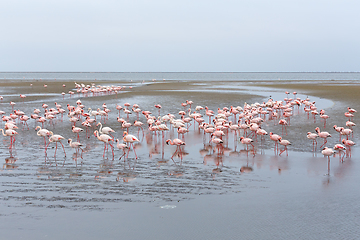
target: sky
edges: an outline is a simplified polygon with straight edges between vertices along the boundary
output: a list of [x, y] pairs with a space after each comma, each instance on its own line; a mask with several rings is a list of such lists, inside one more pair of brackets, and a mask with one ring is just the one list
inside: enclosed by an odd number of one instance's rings
[[176, 1], [154, 0], [150, 1], [138, 0], [68, 0], [55, 1], [49, 0], [0, 0], [0, 71], [91, 72], [335, 72], [358, 72], [360, 64], [360, 0], [310, 0], [226, 0], [220, 1], [206, 0]]

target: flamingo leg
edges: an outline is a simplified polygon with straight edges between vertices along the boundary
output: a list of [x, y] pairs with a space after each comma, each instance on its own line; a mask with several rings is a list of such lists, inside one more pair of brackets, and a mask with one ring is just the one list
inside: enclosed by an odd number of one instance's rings
[[111, 145], [110, 141], [109, 144], [111, 148], [113, 157], [114, 159], [114, 154], [113, 145]]
[[[126, 155], [126, 153], [124, 149], [123, 148], [123, 153], [120, 157], [119, 159], [120, 161], [122, 157]], [[124, 158], [124, 163], [125, 161], [125, 156]]]
[[56, 156], [57, 146], [57, 141], [56, 143], [56, 147], [54, 155], [54, 158]]
[[138, 159], [135, 149], [133, 145], [133, 143], [131, 143], [131, 145], [134, 151], [135, 155], [135, 159]]
[[128, 149], [127, 155], [126, 158], [128, 158], [129, 152], [131, 147], [131, 143], [130, 146]]
[[320, 146], [320, 149], [324, 146], [326, 145], [327, 141], [326, 137], [325, 139], [324, 137], [324, 141], [323, 145]]
[[64, 146], [60, 141], [60, 143], [62, 146], [65, 156], [66, 158], [66, 154]]

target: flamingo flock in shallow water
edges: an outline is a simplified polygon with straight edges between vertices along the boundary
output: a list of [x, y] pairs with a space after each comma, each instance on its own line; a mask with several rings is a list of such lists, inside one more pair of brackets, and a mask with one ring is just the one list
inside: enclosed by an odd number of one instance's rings
[[[155, 109], [141, 110], [139, 104], [133, 104], [132, 109], [130, 103], [118, 104], [114, 107], [118, 112], [117, 122], [121, 124], [123, 130], [122, 142], [114, 136], [117, 132], [110, 127], [105, 125], [111, 111], [105, 102], [101, 107], [91, 106], [86, 109], [81, 100], [77, 100], [74, 105], [67, 104], [65, 110], [56, 101], [54, 109], [45, 103], [33, 111], [30, 118], [23, 111], [14, 109], [16, 102], [10, 102], [13, 111], [8, 115], [1, 111], [2, 119], [5, 123], [5, 130], [1, 129], [3, 136], [10, 137], [9, 150], [14, 148], [17, 124], [23, 124], [29, 130], [27, 123], [29, 119], [34, 119], [35, 123], [41, 123], [41, 126], [36, 125], [37, 135], [43, 138], [46, 153], [50, 143], [56, 144], [54, 157], [56, 156], [57, 142], [61, 144], [66, 158], [65, 146], [60, 142], [66, 138], [44, 128], [45, 122], [52, 128], [55, 124], [55, 120], [61, 121], [59, 115], [67, 114], [72, 132], [76, 134], [76, 142], [67, 137], [70, 148], [75, 149], [77, 155], [81, 149], [81, 159], [83, 151], [80, 134], [85, 130], [75, 125], [80, 124], [86, 128], [86, 138], [90, 128], [100, 127], [93, 132], [95, 137], [104, 144], [103, 158], [105, 157], [106, 151], [110, 147], [114, 159], [114, 147], [111, 142], [116, 142], [116, 146], [122, 153], [120, 158], [128, 159], [130, 150], [134, 151], [135, 159], [139, 158], [133, 145], [140, 142], [139, 137], [140, 130], [156, 137], [161, 134], [163, 143], [170, 145], [176, 145], [176, 149], [171, 158], [178, 156], [183, 159], [186, 135], [191, 134], [190, 126], [194, 126], [194, 131], [202, 131], [205, 139], [209, 136], [208, 144], [213, 144], [219, 155], [224, 154], [229, 133], [233, 131], [236, 141], [246, 146], [246, 152], [256, 153], [256, 143], [260, 134], [261, 142], [266, 141], [265, 136], [269, 135], [269, 139], [275, 142], [274, 150], [275, 154], [281, 155], [285, 152], [288, 157], [288, 148], [292, 145], [290, 141], [282, 138], [287, 135], [291, 119], [295, 118], [294, 109], [300, 110], [300, 105], [304, 106], [304, 111], [307, 115], [312, 114], [315, 123], [317, 115], [324, 123], [323, 128], [326, 128], [326, 120], [330, 118], [322, 108], [318, 113], [315, 103], [307, 99], [296, 98], [297, 92], [293, 93], [294, 99], [288, 97], [289, 93], [285, 92], [287, 96], [282, 100], [275, 101], [270, 97], [267, 102], [250, 104], [246, 103], [242, 106], [218, 108], [214, 111], [207, 106], [203, 107], [199, 105], [192, 109], [193, 102], [189, 100], [178, 104], [184, 109], [176, 113], [161, 114], [162, 106], [158, 103], [154, 105]], [[308, 132], [302, 136], [312, 141], [313, 151], [316, 151], [318, 138], [323, 138], [324, 142], [320, 147], [322, 154], [330, 159], [332, 155], [339, 153], [340, 159], [344, 161], [344, 156], [351, 157], [351, 147], [355, 145], [354, 141], [350, 139], [353, 135], [355, 124], [353, 119], [357, 111], [349, 107], [344, 115], [347, 119], [344, 127], [333, 126], [334, 130], [339, 133], [340, 141], [332, 148], [326, 146], [327, 140], [331, 135], [328, 131], [320, 131], [320, 127], [316, 127], [314, 132]], [[107, 92], [112, 92], [116, 93], [122, 89], [118, 87], [108, 87], [74, 83], [78, 93], [87, 96]], [[263, 126], [264, 122], [272, 122], [276, 125], [282, 125], [282, 132], [277, 134], [273, 132], [267, 133]], [[178, 138], [164, 140], [164, 133], [174, 130], [178, 133]], [[136, 113], [136, 120], [132, 123], [129, 117], [131, 113]], [[133, 128], [137, 128], [137, 136], [129, 133]], [[140, 119], [141, 112], [145, 120], [145, 124]], [[154, 116], [151, 111], [156, 109], [158, 114]], [[126, 115], [126, 120], [121, 117], [121, 111]], [[23, 102], [26, 96], [21, 94], [21, 99]], [[204, 114], [209, 118], [203, 118]], [[174, 117], [179, 114], [179, 118]], [[343, 135], [347, 139], [342, 139]]]

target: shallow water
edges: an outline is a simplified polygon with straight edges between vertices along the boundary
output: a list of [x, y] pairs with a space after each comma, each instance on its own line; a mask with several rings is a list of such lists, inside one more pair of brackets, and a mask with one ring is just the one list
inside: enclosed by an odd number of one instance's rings
[[[319, 149], [313, 153], [311, 141], [306, 138], [306, 132], [313, 131], [316, 126], [323, 128], [324, 123], [308, 117], [303, 111], [295, 109], [287, 135], [282, 136], [292, 142], [288, 154], [279, 156], [274, 153], [273, 144], [267, 137], [262, 141], [258, 138], [255, 154], [246, 150], [231, 132], [226, 138], [224, 156], [213, 153], [214, 148], [208, 145], [209, 137], [190, 126], [190, 133], [185, 136], [186, 144], [182, 161], [178, 156], [171, 159], [176, 147], [164, 145], [161, 136], [155, 137], [132, 128], [128, 131], [139, 137], [140, 143], [136, 145], [137, 160], [132, 150], [127, 159], [118, 160], [122, 153], [116, 149], [114, 160], [110, 151], [106, 151], [103, 159], [103, 145], [92, 135], [88, 140], [82, 132], [80, 141], [86, 145], [82, 160], [65, 142], [66, 158], [60, 145], [54, 158], [54, 142], [45, 154], [43, 139], [36, 135], [34, 121], [29, 121], [30, 130], [23, 129], [20, 124], [14, 151], [8, 151], [9, 140], [4, 137], [0, 146], [0, 156], [3, 160], [3, 167], [0, 173], [1, 185], [0, 209], [3, 223], [1, 228], [3, 239], [59, 239], [80, 237], [90, 239], [113, 239], [121, 237], [131, 239], [204, 238], [287, 239], [291, 238], [320, 239], [359, 238], [358, 224], [359, 206], [356, 202], [360, 194], [357, 190], [359, 165], [357, 161], [359, 154], [357, 147], [353, 148], [352, 157], [340, 162], [338, 156], [332, 157], [329, 173], [327, 159], [322, 156]], [[266, 101], [270, 95], [276, 100], [284, 98], [283, 90], [260, 87], [239, 83], [225, 83], [215, 86], [208, 82], [181, 84], [166, 81], [166, 86], [159, 84], [135, 84], [133, 89], [109, 96], [87, 97], [80, 95], [62, 97], [60, 93], [64, 90], [59, 82], [53, 82], [54, 87], [52, 91], [34, 85], [32, 90], [27, 86], [11, 87], [0, 107], [8, 113], [12, 110], [9, 101], [17, 101], [15, 108], [30, 114], [34, 108], [41, 108], [42, 101], [52, 106], [55, 101], [65, 107], [67, 103], [74, 105], [78, 98], [88, 108], [97, 109], [105, 102], [112, 111], [105, 125], [114, 128], [116, 138], [121, 138], [123, 130], [116, 120], [118, 113], [115, 108], [116, 104], [136, 103], [144, 110], [151, 110], [155, 116], [159, 115], [154, 105], [158, 103], [162, 105], [161, 113], [174, 113], [184, 109], [179, 105], [187, 99], [194, 101], [193, 109], [196, 105], [207, 106], [212, 109]], [[344, 125], [346, 105], [340, 101], [309, 96], [320, 108], [324, 108], [331, 117], [326, 125], [326, 130], [334, 134], [327, 144], [331, 146], [339, 140], [332, 128], [333, 124]], [[64, 115], [64, 121], [57, 120], [55, 125], [46, 124], [46, 128], [67, 138], [77, 138], [71, 131], [71, 124]], [[281, 133], [281, 127], [267, 120], [262, 126], [269, 132]], [[23, 93], [26, 88], [29, 93], [23, 104], [17, 94]], [[176, 133], [172, 130], [166, 133], [165, 139], [178, 137]], [[297, 95], [303, 99], [308, 96], [305, 92]], [[136, 119], [136, 114], [131, 114], [130, 123]], [[353, 141], [357, 142], [358, 136], [356, 130]], [[240, 172], [243, 166], [249, 172]], [[39, 92], [43, 98], [38, 100]], [[139, 120], [146, 121], [141, 115]], [[67, 83], [67, 88], [73, 88]]]

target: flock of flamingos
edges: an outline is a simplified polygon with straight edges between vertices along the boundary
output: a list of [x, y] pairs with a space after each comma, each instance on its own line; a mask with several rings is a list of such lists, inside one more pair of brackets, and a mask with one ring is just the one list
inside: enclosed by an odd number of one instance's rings
[[[224, 148], [224, 138], [230, 131], [234, 132], [235, 136], [239, 136], [238, 141], [246, 146], [247, 151], [255, 153], [253, 142], [259, 135], [263, 139], [267, 134], [274, 143], [274, 153], [280, 155], [285, 152], [288, 156], [287, 148], [292, 143], [282, 137], [288, 135], [285, 127], [289, 125], [295, 109], [303, 109], [307, 114], [315, 119], [317, 115], [324, 120], [324, 128], [328, 117], [323, 110], [318, 110], [314, 102], [307, 98], [305, 99], [296, 98], [296, 92], [293, 93], [294, 98], [289, 97], [290, 92], [286, 92], [286, 97], [282, 100], [276, 101], [270, 98], [267, 102], [234, 107], [211, 110], [207, 107], [193, 106], [193, 101], [186, 101], [180, 105], [185, 109], [177, 113], [161, 115], [161, 104], [156, 104], [152, 110], [141, 110], [137, 104], [132, 105], [128, 103], [114, 107], [119, 113], [117, 120], [124, 129], [122, 139], [114, 139], [115, 132], [111, 127], [105, 126], [110, 110], [105, 103], [94, 110], [87, 108], [78, 99], [73, 106], [69, 104], [64, 108], [55, 102], [55, 109], [44, 103], [39, 109], [34, 110], [30, 117], [20, 110], [14, 110], [16, 103], [10, 102], [13, 111], [8, 115], [1, 110], [2, 119], [5, 123], [4, 129], [0, 129], [3, 135], [10, 138], [9, 149], [13, 149], [16, 139], [18, 125], [21, 124], [29, 130], [27, 121], [33, 119], [38, 124], [35, 128], [37, 135], [43, 138], [46, 153], [50, 143], [56, 143], [54, 156], [56, 155], [57, 145], [61, 144], [66, 158], [66, 152], [62, 141], [66, 140], [71, 148], [82, 158], [83, 146], [80, 135], [86, 134], [87, 139], [91, 136], [90, 130], [98, 140], [104, 143], [103, 159], [107, 150], [111, 149], [111, 153], [114, 160], [114, 142], [121, 153], [120, 158], [127, 159], [132, 148], [136, 159], [137, 156], [133, 143], [140, 142], [138, 138], [140, 131], [147, 131], [154, 136], [162, 136], [162, 142], [168, 144], [176, 146], [176, 150], [171, 157], [177, 156], [183, 159], [183, 149], [185, 144], [184, 135], [189, 133], [190, 125], [202, 131], [209, 144], [213, 145], [214, 153], [223, 154]], [[317, 146], [317, 139], [322, 137], [323, 143], [320, 147], [322, 154], [330, 159], [332, 155], [339, 154], [341, 161], [346, 157], [351, 157], [351, 147], [356, 144], [351, 140], [355, 124], [353, 120], [355, 109], [348, 108], [344, 115], [348, 120], [343, 127], [333, 126], [334, 130], [340, 134], [339, 142], [332, 147], [326, 146], [328, 137], [332, 137], [329, 132], [321, 131], [318, 126], [314, 132], [307, 132], [307, 138], [312, 140], [314, 152]], [[66, 138], [43, 127], [46, 122], [50, 127], [56, 119], [63, 121], [64, 113], [68, 117], [67, 121], [71, 124], [71, 129], [77, 139]], [[78, 93], [90, 93], [94, 95], [103, 92], [117, 93], [122, 87], [99, 86], [74, 83]], [[263, 122], [273, 120], [283, 127], [284, 132], [278, 134], [265, 131], [261, 126]], [[178, 138], [164, 140], [165, 131], [177, 131]], [[137, 114], [135, 122], [130, 122], [129, 117], [131, 113]], [[20, 97], [23, 101], [27, 97], [21, 93]], [[137, 135], [129, 134], [130, 130], [137, 132]], [[121, 117], [122, 112], [127, 117]], [[75, 92], [69, 92], [70, 96]]]

